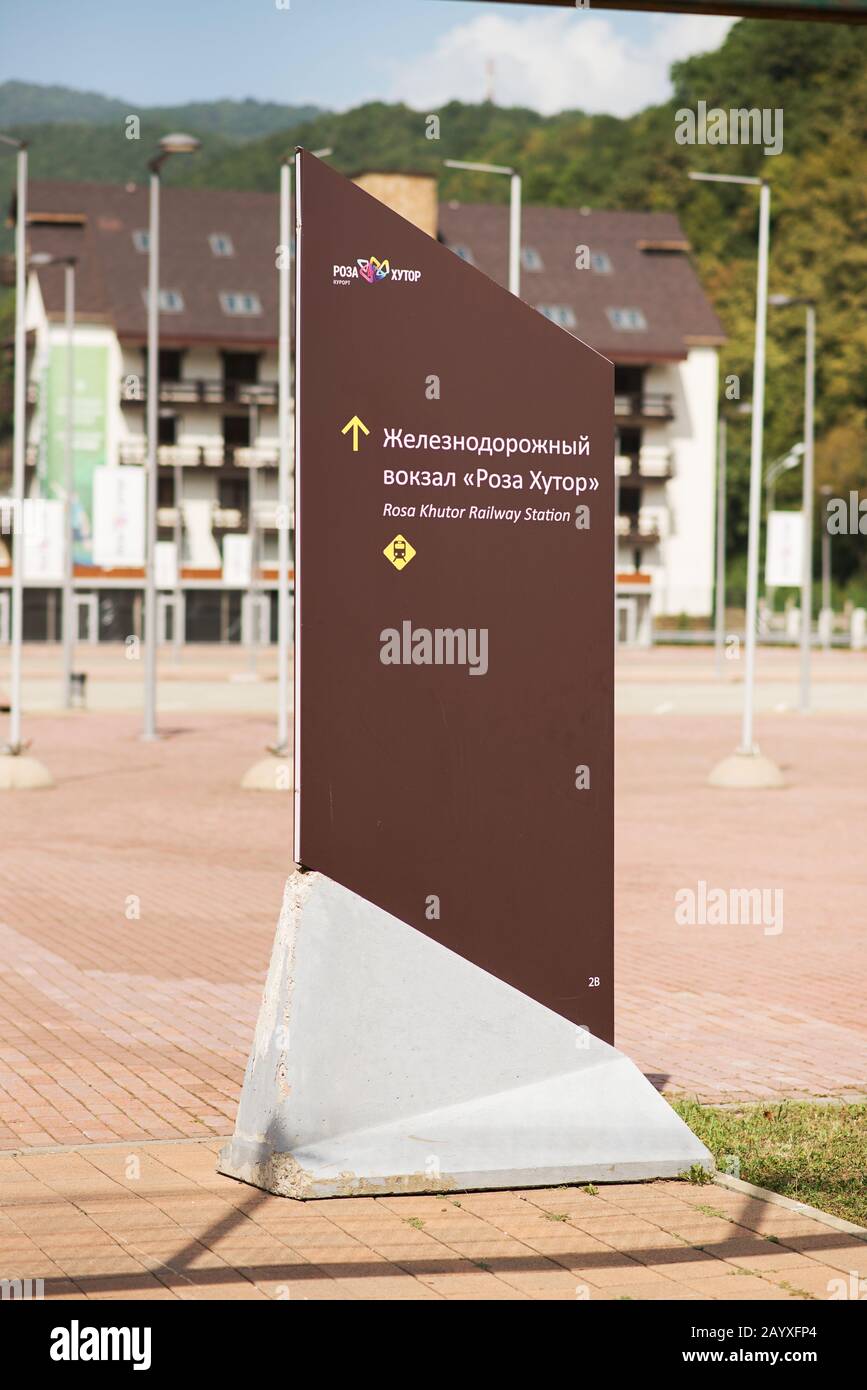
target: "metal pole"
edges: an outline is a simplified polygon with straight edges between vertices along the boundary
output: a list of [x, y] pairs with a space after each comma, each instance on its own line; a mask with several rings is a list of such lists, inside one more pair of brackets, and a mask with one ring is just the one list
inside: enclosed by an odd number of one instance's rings
[[803, 531], [800, 641], [800, 712], [807, 713], [810, 707], [810, 675], [812, 608], [812, 561], [814, 450], [815, 352], [815, 335], [816, 317], [815, 306], [809, 303], [806, 308], [805, 383], [803, 489], [802, 499]]
[[26, 255], [27, 149], [21, 146], [17, 156], [17, 189], [15, 251], [16, 259], [16, 286], [13, 421], [13, 528], [15, 532], [12, 554], [10, 698], [9, 750], [17, 755], [21, 750], [21, 680], [23, 625], [23, 572], [24, 526], [23, 510], [25, 475], [26, 395], [26, 335], [25, 331]]
[[521, 176], [513, 171], [510, 180], [510, 223], [509, 246], [509, 291], [516, 296], [520, 295], [521, 216], [521, 199], [522, 193]]
[[176, 581], [174, 595], [173, 645], [175, 659], [179, 660], [185, 636], [182, 620], [182, 608], [183, 604], [181, 567], [182, 563], [182, 517], [183, 471], [182, 466], [176, 460], [174, 468], [174, 502], [175, 516], [174, 537], [176, 557]]
[[145, 611], [144, 620], [145, 674], [143, 739], [156, 739], [156, 605], [155, 562], [157, 494], [158, 478], [157, 445], [159, 391], [159, 208], [160, 180], [158, 170], [152, 168], [150, 183], [149, 257], [147, 383], [146, 546], [145, 557]]
[[823, 640], [823, 649], [828, 650], [831, 644], [831, 548], [830, 535], [827, 523], [827, 506], [823, 512], [822, 525], [822, 608], [824, 613]]
[[759, 234], [752, 417], [746, 611], [744, 699], [740, 753], [751, 754], [758, 751], [753, 738], [759, 551], [761, 507], [764, 394], [765, 380], [765, 348], [769, 247], [770, 187], [762, 182], [760, 189]]
[[716, 540], [715, 615], [715, 667], [717, 676], [721, 676], [724, 651], [725, 600], [725, 508], [727, 452], [727, 423], [724, 415], [720, 413], [718, 424], [717, 459]]
[[256, 519], [258, 468], [253, 459], [258, 428], [258, 409], [254, 399], [250, 406], [249, 415], [250, 454], [251, 460], [249, 470], [248, 493], [248, 528], [250, 573], [248, 591], [248, 612], [250, 671], [254, 676], [257, 668], [257, 615], [256, 606], [257, 584], [257, 526]]
[[615, 571], [619, 561], [618, 519], [620, 511], [620, 477], [618, 469], [618, 459], [620, 455], [620, 444], [621, 438], [619, 429], [615, 427], [615, 443], [614, 514], [614, 522], [615, 534], [614, 543]]
[[290, 271], [292, 166], [288, 159], [281, 164], [279, 241], [281, 258], [279, 267], [278, 422], [279, 444], [278, 500], [278, 708], [276, 750], [282, 754], [289, 752], [289, 655], [290, 637], [289, 578], [289, 526], [292, 441], [290, 437], [291, 343], [290, 334], [291, 312], [291, 275]]
[[62, 627], [63, 631], [63, 688], [64, 704], [67, 709], [72, 708], [72, 680], [75, 640], [73, 501], [75, 484], [74, 479], [74, 330], [75, 308], [75, 269], [72, 263], [65, 265], [65, 310], [67, 346], [66, 425], [64, 460], [65, 501], [64, 506], [64, 570]]
[[[766, 552], [769, 543], [770, 523], [771, 514], [775, 506], [775, 486], [777, 474], [776, 467], [769, 469], [766, 481], [766, 509], [765, 534]], [[773, 613], [775, 593], [775, 587], [765, 583], [765, 597], [769, 612]]]

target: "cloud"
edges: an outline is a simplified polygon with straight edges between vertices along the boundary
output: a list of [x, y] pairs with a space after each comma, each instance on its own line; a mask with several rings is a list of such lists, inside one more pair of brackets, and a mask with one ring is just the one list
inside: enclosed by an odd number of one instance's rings
[[631, 16], [602, 17], [588, 10], [574, 12], [561, 10], [518, 18], [488, 13], [463, 22], [439, 37], [430, 53], [403, 66], [394, 79], [392, 96], [416, 109], [431, 110], [451, 99], [475, 102], [485, 99], [489, 64], [493, 63], [494, 96], [498, 105], [526, 105], [544, 114], [575, 108], [625, 117], [670, 96], [669, 69], [671, 62], [718, 47], [734, 20], [726, 17], [678, 15], [654, 16], [639, 23]]

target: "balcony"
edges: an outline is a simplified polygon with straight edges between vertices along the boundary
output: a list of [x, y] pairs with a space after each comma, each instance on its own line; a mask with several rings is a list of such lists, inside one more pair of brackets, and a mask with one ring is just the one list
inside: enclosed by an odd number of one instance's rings
[[617, 539], [625, 541], [629, 546], [639, 549], [659, 543], [666, 529], [660, 508], [641, 508], [638, 514], [619, 514], [615, 519], [615, 535]]
[[665, 446], [642, 446], [640, 451], [630, 455], [621, 454], [615, 455], [615, 473], [618, 478], [636, 485], [642, 481], [649, 481], [665, 482], [674, 476], [673, 451]]
[[[253, 447], [227, 446], [220, 441], [210, 445], [159, 445], [157, 452], [158, 466], [169, 468], [181, 467], [185, 468], [201, 466], [216, 468], [228, 467], [251, 468], [276, 468], [279, 461], [279, 452], [277, 446], [262, 445]], [[145, 465], [147, 458], [146, 444], [144, 440], [122, 442], [119, 447], [119, 462], [123, 465]]]
[[[251, 383], [218, 379], [193, 379], [189, 380], [164, 380], [160, 382], [159, 403], [178, 405], [241, 405], [265, 407], [275, 407], [278, 401], [278, 383]], [[147, 383], [145, 377], [135, 374], [127, 374], [121, 379], [120, 388], [121, 402], [132, 405], [145, 403], [147, 398]]]
[[[234, 531], [244, 533], [248, 531], [250, 523], [249, 511], [245, 509], [221, 506], [217, 501], [211, 501], [204, 509], [212, 531]], [[256, 502], [255, 510], [256, 528], [261, 531], [278, 530], [279, 508], [277, 501]], [[180, 524], [183, 528], [187, 529], [188, 517], [182, 513], [179, 518], [177, 506], [161, 506], [157, 510], [157, 524], [160, 529], [173, 530]], [[295, 524], [290, 515], [290, 526]]]
[[625, 419], [639, 423], [647, 421], [669, 421], [674, 419], [673, 397], [670, 393], [650, 392], [615, 392], [615, 417], [621, 420]]

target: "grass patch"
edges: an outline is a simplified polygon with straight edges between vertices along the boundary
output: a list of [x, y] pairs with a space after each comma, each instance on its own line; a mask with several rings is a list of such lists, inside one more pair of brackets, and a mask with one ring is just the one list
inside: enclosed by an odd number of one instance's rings
[[[729, 1109], [720, 1109], [678, 1099], [672, 1106], [712, 1153], [719, 1168], [752, 1183], [860, 1225], [867, 1225], [867, 1104], [837, 1105], [790, 1101]], [[732, 1163], [733, 1157], [739, 1161], [739, 1172]]]

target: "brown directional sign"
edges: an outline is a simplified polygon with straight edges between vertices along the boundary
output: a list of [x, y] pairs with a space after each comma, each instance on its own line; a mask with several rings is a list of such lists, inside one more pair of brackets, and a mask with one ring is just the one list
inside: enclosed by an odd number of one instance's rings
[[[296, 441], [296, 861], [325, 874], [548, 1007], [610, 1042], [613, 1031], [613, 368], [610, 362], [304, 151], [298, 161]], [[575, 246], [563, 245], [563, 279], [578, 274]]]

